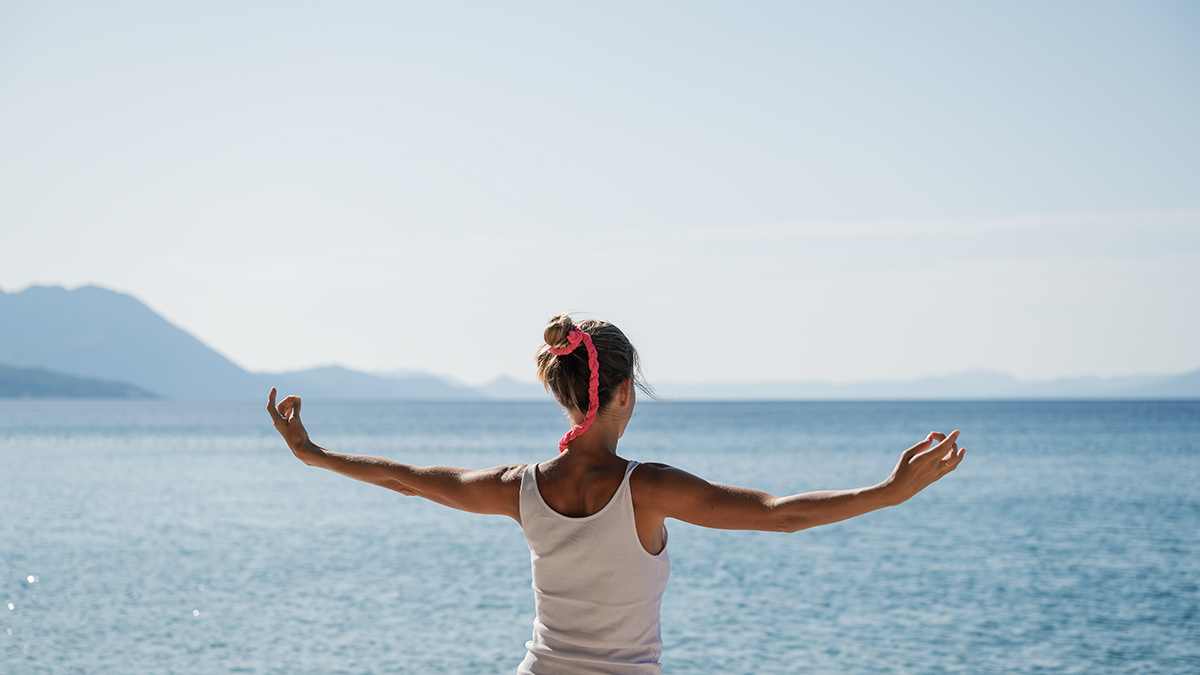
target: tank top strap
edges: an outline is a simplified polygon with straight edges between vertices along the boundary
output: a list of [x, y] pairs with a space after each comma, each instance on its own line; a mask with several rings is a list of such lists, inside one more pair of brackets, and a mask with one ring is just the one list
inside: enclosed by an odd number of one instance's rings
[[635, 460], [629, 460], [627, 465], [623, 479], [623, 483], [627, 485], [630, 481], [633, 470], [639, 465], [639, 462]]
[[631, 481], [632, 473], [638, 462], [633, 460], [629, 460], [620, 484], [602, 511], [615, 511], [624, 513], [624, 518], [631, 519], [634, 513], [633, 507]]

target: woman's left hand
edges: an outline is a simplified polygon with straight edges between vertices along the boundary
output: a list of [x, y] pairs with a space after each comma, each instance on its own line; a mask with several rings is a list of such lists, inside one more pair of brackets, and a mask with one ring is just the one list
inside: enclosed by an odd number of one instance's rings
[[905, 451], [897, 465], [885, 483], [896, 495], [896, 503], [900, 503], [910, 498], [956, 468], [963, 459], [965, 448], [959, 448], [956, 442], [960, 432], [956, 430], [947, 435], [939, 432], [930, 432], [926, 439]]

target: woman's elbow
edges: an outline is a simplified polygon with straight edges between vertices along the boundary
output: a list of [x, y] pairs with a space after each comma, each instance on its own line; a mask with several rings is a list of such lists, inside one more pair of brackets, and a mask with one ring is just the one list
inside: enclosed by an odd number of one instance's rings
[[385, 486], [405, 496], [410, 496], [423, 497], [426, 496], [410, 486], [403, 483], [398, 480], [392, 480]]
[[785, 533], [793, 533], [810, 528], [814, 525], [805, 519], [797, 517], [789, 517], [780, 519], [774, 531]]
[[793, 512], [789, 514], [786, 509], [773, 505], [772, 508], [773, 513], [768, 527], [764, 528], [772, 531], [784, 533], [794, 533], [812, 527], [814, 523], [802, 514]]

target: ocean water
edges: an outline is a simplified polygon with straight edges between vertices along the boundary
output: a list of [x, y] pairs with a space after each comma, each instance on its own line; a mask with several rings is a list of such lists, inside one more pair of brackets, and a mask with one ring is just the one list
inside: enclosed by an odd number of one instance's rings
[[[1200, 673], [1200, 402], [673, 403], [642, 405], [620, 446], [623, 457], [668, 462], [713, 480], [783, 493], [873, 484], [888, 475], [900, 452], [932, 430], [962, 429], [967, 456], [961, 468], [906, 504], [842, 523], [793, 534], [712, 531], [669, 522], [673, 574], [663, 605], [664, 673]], [[533, 616], [528, 553], [518, 525], [505, 518], [465, 514], [303, 466], [276, 437], [261, 403], [2, 401], [0, 405], [0, 673], [512, 673], [523, 655]], [[550, 458], [566, 423], [550, 404], [306, 403], [305, 421], [315, 440], [328, 447], [424, 464], [486, 466]]]

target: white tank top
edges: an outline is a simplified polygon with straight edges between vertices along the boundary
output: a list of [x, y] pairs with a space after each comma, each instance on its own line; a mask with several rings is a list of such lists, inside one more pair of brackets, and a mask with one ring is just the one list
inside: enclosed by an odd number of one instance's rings
[[527, 467], [522, 477], [519, 506], [522, 525], [531, 553], [533, 587], [535, 594], [536, 615], [532, 640], [527, 643], [528, 654], [518, 669], [518, 675], [598, 674], [611, 675], [659, 675], [661, 651], [660, 607], [671, 564], [665, 548], [656, 556], [646, 552], [638, 538], [629, 483], [636, 462], [630, 460], [620, 486], [608, 503], [594, 515], [576, 518], [561, 515], [545, 503], [538, 489], [534, 463]]

